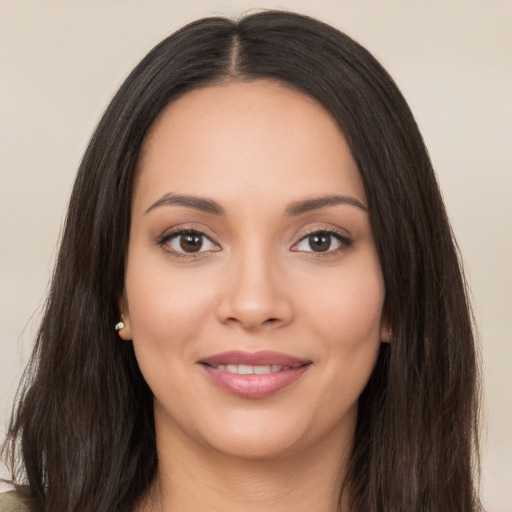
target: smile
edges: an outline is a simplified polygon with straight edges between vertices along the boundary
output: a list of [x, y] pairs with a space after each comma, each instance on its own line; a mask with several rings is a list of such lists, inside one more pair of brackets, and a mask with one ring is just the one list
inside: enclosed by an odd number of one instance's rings
[[211, 383], [225, 392], [242, 398], [257, 399], [265, 398], [289, 387], [300, 379], [311, 366], [311, 361], [298, 358], [289, 355], [271, 351], [264, 351], [253, 353], [241, 351], [232, 351], [211, 356], [199, 361], [200, 365]]
[[242, 364], [238, 365], [234, 364], [223, 365], [221, 364], [215, 367], [217, 370], [242, 375], [253, 375], [251, 374], [261, 375], [283, 371], [289, 370], [292, 368], [289, 366], [274, 365], [256, 366]]

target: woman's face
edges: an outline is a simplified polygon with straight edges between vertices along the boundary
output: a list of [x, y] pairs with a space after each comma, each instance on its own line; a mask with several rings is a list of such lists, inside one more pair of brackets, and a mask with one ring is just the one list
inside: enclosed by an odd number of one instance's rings
[[271, 82], [256, 81], [206, 87], [190, 92], [168, 106], [155, 123], [145, 141], [133, 198], [132, 218], [124, 295], [120, 303], [126, 327], [120, 332], [123, 339], [132, 339], [140, 369], [154, 394], [157, 434], [240, 457], [266, 457], [329, 444], [332, 439], [351, 441], [356, 422], [357, 402], [374, 366], [380, 342], [388, 337], [381, 313], [385, 294], [382, 275], [370, 226], [365, 193], [357, 167], [345, 139], [332, 117], [315, 101], [301, 93]]

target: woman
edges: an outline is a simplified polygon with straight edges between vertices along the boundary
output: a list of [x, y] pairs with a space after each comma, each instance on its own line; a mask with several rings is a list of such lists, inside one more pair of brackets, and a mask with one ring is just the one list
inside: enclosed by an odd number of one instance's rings
[[367, 51], [337, 30], [307, 17], [281, 12], [260, 12], [235, 21], [215, 17], [190, 24], [159, 44], [131, 73], [107, 109], [87, 149], [75, 183], [49, 299], [32, 360], [9, 430], [5, 453], [9, 456], [18, 492], [5, 499], [22, 502], [27, 510], [106, 511], [222, 510], [411, 511], [480, 511], [473, 480], [477, 453], [477, 369], [470, 314], [457, 252], [430, 162], [411, 112], [390, 77]]

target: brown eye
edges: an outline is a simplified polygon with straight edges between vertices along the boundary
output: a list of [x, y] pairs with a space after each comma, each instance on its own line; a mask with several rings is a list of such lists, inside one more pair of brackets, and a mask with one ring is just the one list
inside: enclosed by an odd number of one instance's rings
[[194, 233], [188, 233], [180, 236], [179, 239], [180, 248], [185, 252], [189, 253], [198, 252], [201, 250], [203, 243], [203, 238], [201, 235]]
[[200, 232], [183, 230], [163, 237], [159, 244], [168, 248], [174, 253], [182, 255], [209, 252], [217, 252], [221, 249], [207, 236]]
[[293, 251], [308, 253], [325, 253], [334, 254], [342, 249], [350, 247], [351, 243], [350, 239], [338, 232], [320, 231], [316, 231], [304, 236], [297, 244], [292, 247]]
[[332, 236], [328, 234], [322, 233], [320, 234], [313, 234], [308, 236], [307, 240], [310, 247], [312, 251], [317, 252], [324, 252], [328, 250], [331, 246], [331, 242]]

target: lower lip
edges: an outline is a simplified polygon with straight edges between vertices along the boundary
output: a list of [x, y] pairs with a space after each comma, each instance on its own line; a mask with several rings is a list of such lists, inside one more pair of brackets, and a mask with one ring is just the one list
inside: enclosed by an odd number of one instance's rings
[[245, 398], [264, 398], [274, 394], [290, 386], [302, 377], [302, 375], [309, 369], [309, 364], [291, 368], [287, 370], [266, 374], [255, 374], [245, 375], [219, 370], [211, 366], [202, 364], [202, 367], [212, 381], [223, 390], [233, 395]]

